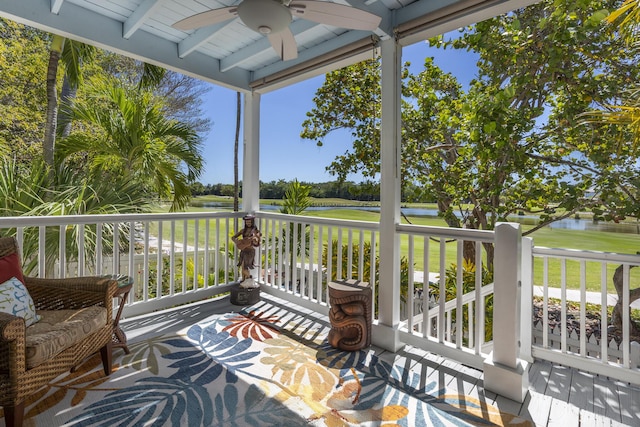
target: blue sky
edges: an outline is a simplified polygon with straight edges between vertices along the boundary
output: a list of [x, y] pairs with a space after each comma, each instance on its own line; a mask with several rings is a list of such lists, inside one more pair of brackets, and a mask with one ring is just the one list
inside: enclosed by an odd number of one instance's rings
[[[337, 156], [344, 153], [350, 147], [351, 141], [349, 132], [335, 132], [327, 136], [322, 147], [318, 147], [313, 140], [304, 140], [299, 136], [307, 113], [313, 108], [313, 96], [324, 80], [324, 76], [319, 76], [312, 79], [263, 95], [261, 101], [260, 180], [264, 182], [276, 181], [282, 179], [289, 181], [295, 179], [307, 182], [324, 182], [336, 180], [325, 169]], [[204, 103], [204, 109], [209, 112], [213, 125], [204, 142], [205, 171], [199, 180], [202, 184], [233, 183], [233, 149], [235, 136], [236, 108], [236, 92], [219, 86], [213, 86]], [[433, 49], [423, 42], [403, 48], [403, 62], [410, 61], [412, 74], [422, 70], [425, 57], [433, 56], [437, 65], [445, 71], [453, 73], [464, 87], [475, 75], [475, 57], [466, 51]], [[358, 182], [362, 179], [358, 176], [350, 176], [350, 180]], [[240, 164], [240, 179], [242, 179], [242, 164]], [[240, 159], [242, 154], [242, 142], [240, 148]]]

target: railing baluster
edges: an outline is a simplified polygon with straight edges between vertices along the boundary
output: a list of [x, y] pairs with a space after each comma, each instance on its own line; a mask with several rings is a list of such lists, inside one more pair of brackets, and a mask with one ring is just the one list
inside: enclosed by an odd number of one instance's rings
[[347, 269], [346, 271], [347, 275], [346, 279], [350, 280], [354, 278], [352, 277], [353, 267], [353, 231], [350, 227], [348, 230], [347, 261]]
[[[200, 285], [198, 280], [200, 263], [199, 262], [199, 220], [196, 219], [194, 222], [193, 249], [193, 266], [194, 264], [193, 273], [193, 289], [199, 289]], [[187, 223], [185, 220], [185, 224]]]
[[[149, 292], [148, 288], [149, 280], [149, 262], [150, 258], [149, 253], [149, 241], [150, 237], [149, 222], [145, 221], [143, 225], [144, 229], [143, 242], [143, 250], [142, 283], [144, 284], [143, 289], [143, 300], [148, 302], [149, 298]], [[161, 291], [157, 288], [157, 296], [161, 296]]]
[[78, 227], [77, 240], [78, 238], [77, 247], [78, 245], [77, 266], [77, 276], [85, 276], [85, 228], [84, 224], [79, 224]]
[[314, 297], [313, 290], [314, 262], [314, 245], [315, 243], [314, 238], [314, 234], [315, 230], [313, 225], [304, 224], [309, 226], [308, 235], [309, 235], [308, 262], [308, 268], [306, 272], [307, 277], [305, 289], [307, 297], [312, 298]]
[[[326, 265], [327, 271], [327, 280], [328, 282], [332, 280], [333, 274], [333, 227], [329, 225], [327, 233], [327, 267]], [[327, 304], [329, 303], [328, 290], [328, 286], [327, 286], [324, 293], [324, 297]]]
[[336, 277], [338, 281], [339, 281], [343, 279], [342, 272], [342, 266], [343, 262], [342, 255], [343, 251], [342, 242], [342, 227], [338, 227], [337, 248], [337, 256]]
[[58, 259], [59, 265], [58, 278], [66, 278], [66, 263], [67, 259], [66, 252], [66, 225], [62, 224], [59, 228], [59, 242], [58, 240], [59, 245], [58, 249], [59, 253]]
[[364, 270], [364, 230], [360, 228], [359, 233], [359, 249], [358, 272], [358, 278], [359, 280], [363, 280]]
[[566, 271], [566, 259], [562, 258], [561, 261], [560, 280], [561, 278], [561, 351], [566, 354], [567, 351], [567, 294]]
[[476, 244], [476, 265], [475, 288], [476, 308], [475, 312], [478, 317], [475, 326], [475, 334], [476, 338], [475, 349], [475, 353], [479, 355], [482, 350], [482, 346], [485, 342], [486, 337], [485, 336], [484, 326], [486, 321], [485, 316], [486, 298], [482, 296], [482, 287], [484, 286], [483, 277], [482, 252], [483, 247], [482, 242], [477, 241]]
[[[408, 252], [407, 256], [408, 264], [408, 282], [407, 299], [404, 304], [406, 308], [406, 314], [408, 321], [407, 328], [410, 333], [414, 330], [414, 303], [415, 299], [414, 278], [414, 235], [408, 235]], [[401, 317], [402, 316], [402, 309], [401, 312]]]
[[586, 263], [583, 259], [580, 263], [580, 317], [583, 321], [580, 322], [580, 354], [582, 357], [586, 356], [586, 322], [584, 321], [586, 318]]
[[103, 267], [103, 223], [99, 221], [96, 225], [96, 233], [95, 240], [96, 238], [95, 259], [95, 274], [100, 275], [104, 274]]
[[456, 313], [455, 317], [456, 329], [455, 343], [457, 348], [462, 348], [462, 332], [464, 323], [463, 320], [463, 316], [462, 297], [464, 293], [463, 288], [463, 280], [464, 242], [461, 240], [457, 240], [457, 251], [456, 286]]
[[[156, 283], [156, 296], [164, 296], [162, 278], [163, 278], [164, 264], [163, 260], [164, 258], [163, 244], [164, 242], [164, 224], [161, 220], [157, 222], [157, 235], [156, 240], [157, 244], [156, 265], [156, 273], [155, 277]], [[171, 293], [169, 290], [169, 296]]]
[[630, 321], [626, 319], [630, 319], [630, 267], [628, 263], [624, 263], [623, 266], [623, 281], [622, 304], [622, 344], [623, 348], [622, 353], [622, 365], [626, 368], [630, 368]]
[[446, 270], [446, 262], [445, 258], [446, 252], [446, 242], [444, 237], [440, 237], [440, 267], [439, 290], [439, 296], [438, 301], [439, 305], [438, 322], [438, 339], [441, 344], [445, 342], [445, 317], [446, 289], [445, 281], [447, 277], [443, 274]]
[[608, 302], [607, 281], [607, 263], [603, 262], [601, 264], [601, 326], [600, 330], [601, 334], [601, 363], [606, 364], [608, 360], [608, 312], [607, 308]]
[[429, 334], [430, 330], [429, 314], [430, 306], [430, 257], [429, 251], [430, 247], [429, 242], [430, 237], [428, 235], [423, 237], [423, 278], [422, 301], [422, 336], [426, 338]]
[[204, 283], [204, 288], [208, 288], [211, 286], [210, 279], [210, 258], [211, 254], [210, 243], [210, 219], [206, 217], [205, 222], [205, 226], [204, 249], [203, 267]]
[[[171, 220], [170, 237], [170, 271], [176, 271], [175, 246], [175, 221]], [[170, 278], [170, 295], [174, 295], [176, 291], [175, 288], [175, 275], [171, 273]]]
[[316, 277], [315, 284], [316, 282], [315, 289], [316, 291], [314, 297], [319, 302], [323, 302], [322, 294], [323, 284], [323, 273], [324, 269], [323, 264], [323, 234], [324, 228], [321, 224], [318, 227], [317, 260], [316, 258], [317, 271], [315, 275]]
[[543, 288], [543, 346], [546, 348], [550, 347], [549, 342], [549, 338], [548, 334], [549, 330], [549, 318], [548, 305], [549, 301], [548, 292], [548, 280], [549, 266], [548, 264], [549, 258], [545, 256], [544, 259], [544, 265]]
[[38, 259], [39, 277], [43, 278], [46, 277], [46, 226], [43, 225], [38, 228]]

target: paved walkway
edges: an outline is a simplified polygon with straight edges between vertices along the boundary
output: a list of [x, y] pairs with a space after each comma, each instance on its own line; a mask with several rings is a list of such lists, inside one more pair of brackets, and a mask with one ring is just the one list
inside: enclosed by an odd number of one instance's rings
[[[598, 292], [586, 291], [586, 301], [590, 303], [599, 304], [601, 303], [601, 294]], [[568, 299], [566, 300], [580, 302], [580, 290], [568, 289], [566, 297]], [[548, 287], [548, 296], [551, 298], [561, 299], [561, 292], [560, 288], [554, 287]], [[424, 272], [420, 271], [414, 271], [414, 281], [420, 283], [424, 283]], [[614, 306], [617, 302], [618, 298], [617, 294], [608, 294], [607, 303], [610, 306]], [[429, 281], [436, 284], [439, 280], [439, 273], [429, 272]], [[543, 286], [534, 286], [534, 296], [543, 296]], [[630, 306], [635, 309], [640, 309], [640, 300], [636, 300]]]
[[[601, 294], [597, 292], [586, 291], [586, 301], [590, 303], [599, 304], [601, 303]], [[570, 301], [580, 301], [580, 290], [568, 289], [566, 292], [566, 298]], [[550, 287], [548, 289], [548, 296], [551, 298], [561, 299], [561, 292], [560, 288]], [[618, 297], [616, 294], [608, 294], [607, 303], [610, 307], [617, 303]], [[543, 296], [543, 286], [534, 286], [534, 296]], [[631, 304], [631, 308], [640, 309], [640, 300], [636, 300]]]

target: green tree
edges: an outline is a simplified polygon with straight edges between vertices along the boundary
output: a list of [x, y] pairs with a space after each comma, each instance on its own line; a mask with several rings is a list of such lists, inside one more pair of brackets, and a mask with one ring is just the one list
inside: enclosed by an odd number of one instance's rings
[[[631, 133], [632, 149], [636, 150], [640, 143], [640, 85], [637, 81], [633, 81], [627, 86], [621, 88], [617, 102], [606, 105], [601, 110], [591, 111], [584, 113], [585, 123], [600, 125], [618, 125], [628, 127]], [[640, 46], [640, 39], [637, 34], [637, 29], [640, 24], [640, 4], [635, 0], [626, 0], [620, 7], [607, 16], [606, 20], [611, 26], [608, 30], [613, 31], [614, 35], [618, 35], [626, 44], [629, 50], [638, 53]], [[628, 141], [624, 139], [620, 139], [620, 146], [625, 145]]]
[[[308, 256], [310, 238], [309, 229], [309, 225], [300, 223], [289, 222], [287, 227], [281, 231], [281, 242], [288, 242], [288, 246], [290, 254], [289, 259], [289, 264], [291, 268], [295, 268], [297, 256]], [[301, 215], [310, 205], [310, 200], [309, 195], [310, 187], [302, 184], [296, 179], [289, 183], [283, 199], [283, 203], [280, 213], [291, 215]], [[302, 253], [302, 242], [304, 242], [304, 253]], [[297, 231], [297, 240], [294, 239]]]
[[[0, 165], [0, 216], [47, 216], [134, 213], [145, 210], [149, 201], [148, 197], [139, 185], [122, 177], [113, 177], [109, 181], [97, 176], [84, 176], [63, 165], [59, 165], [55, 174], [49, 174], [41, 159], [34, 161], [30, 164], [19, 163], [5, 157]], [[78, 260], [79, 236], [83, 236], [84, 259], [89, 263], [95, 258], [97, 231], [94, 225], [65, 227], [66, 253], [69, 261]], [[39, 232], [37, 228], [25, 229], [23, 249], [25, 257], [24, 269], [26, 274], [33, 273], [38, 259], [31, 255], [38, 254]], [[52, 271], [53, 264], [59, 257], [59, 227], [47, 227], [45, 240], [47, 259], [47, 271]], [[104, 253], [112, 253], [113, 230], [105, 223], [102, 232]], [[121, 235], [125, 235], [129, 232], [127, 224], [120, 224]], [[120, 245], [126, 245], [127, 241], [123, 238]], [[10, 234], [15, 233], [16, 229], [6, 231]], [[118, 250], [126, 250], [126, 246], [121, 246]]]
[[44, 130], [46, 98], [45, 89], [41, 83], [42, 79], [42, 71], [46, 66], [46, 58], [41, 53], [47, 49], [47, 41], [40, 32], [18, 24], [12, 21], [0, 19], [0, 74], [2, 78], [0, 82], [0, 136], [0, 157], [4, 155], [14, 158], [20, 162], [28, 162], [35, 156], [42, 156], [42, 150], [41, 141]]
[[86, 88], [89, 93], [70, 108], [70, 116], [79, 124], [78, 129], [59, 142], [56, 153], [62, 159], [71, 160], [74, 156], [87, 155], [90, 175], [102, 177], [124, 177], [155, 193], [162, 199], [171, 199], [171, 211], [183, 209], [191, 197], [190, 186], [200, 175], [203, 161], [200, 151], [201, 142], [197, 134], [187, 125], [165, 117], [161, 100], [146, 89], [126, 87], [110, 77], [99, 81], [94, 78]]
[[[45, 131], [43, 142], [43, 154], [45, 162], [50, 168], [54, 166], [54, 152], [58, 130], [59, 121], [58, 116], [58, 71], [61, 60], [63, 63], [65, 72], [62, 87], [63, 91], [62, 96], [68, 108], [72, 104], [77, 89], [83, 80], [82, 66], [84, 61], [91, 60], [94, 56], [96, 51], [95, 47], [52, 33], [49, 52], [49, 60], [46, 77], [47, 105]], [[141, 89], [158, 86], [166, 71], [159, 67], [144, 63], [143, 70], [138, 84]], [[68, 125], [70, 118], [65, 113], [64, 120], [60, 121], [64, 129], [64, 136], [70, 132]]]
[[[621, 133], [622, 138], [618, 140], [617, 150], [618, 154], [627, 155], [631, 163], [635, 162], [635, 155], [640, 142], [640, 83], [636, 80], [630, 82], [629, 87], [621, 87], [618, 99], [600, 110], [592, 111], [583, 114], [585, 124], [595, 129], [602, 128], [606, 129], [617, 126], [627, 128], [630, 133]], [[637, 53], [640, 46], [637, 29], [640, 24], [640, 5], [637, 0], [625, 0], [623, 4], [609, 15], [606, 20], [610, 24], [614, 25], [610, 29], [625, 42], [629, 50]], [[619, 185], [625, 185], [627, 200], [620, 200], [620, 207], [618, 211], [622, 216], [627, 212], [634, 214], [640, 201], [640, 182], [633, 165], [627, 169], [631, 172]], [[615, 270], [612, 279], [618, 298], [611, 315], [611, 324], [622, 331], [624, 317], [622, 303], [623, 299], [624, 265], [620, 265]], [[640, 335], [640, 325], [629, 316], [630, 335], [635, 336]], [[640, 287], [629, 289], [629, 305], [640, 298]]]
[[[417, 75], [410, 75], [407, 66], [403, 70], [402, 141], [402, 168], [403, 192], [411, 183], [413, 197], [437, 201], [440, 214], [450, 226], [492, 230], [497, 222], [519, 212], [535, 213], [542, 221], [530, 231], [590, 207], [599, 218], [611, 219], [619, 216], [620, 201], [629, 197], [618, 179], [631, 180], [638, 167], [627, 153], [616, 154], [611, 145], [620, 130], [611, 128], [592, 130], [579, 125], [578, 114], [611, 101], [625, 82], [638, 80], [637, 57], [603, 29], [601, 10], [608, 8], [616, 2], [545, 1], [486, 21], [465, 29], [454, 39], [435, 38], [430, 43], [436, 47], [472, 50], [478, 54], [477, 77], [464, 89], [453, 76], [440, 70], [429, 57], [425, 59], [424, 70]], [[329, 166], [328, 170], [342, 179], [354, 171], [373, 178], [379, 171], [379, 62], [371, 60], [327, 74], [325, 83], [316, 94], [314, 107], [303, 124], [302, 137], [320, 142], [334, 129], [342, 128], [352, 130], [353, 147]], [[465, 245], [465, 259], [474, 259], [473, 245]], [[486, 245], [489, 269], [492, 261], [492, 246]]]
[[[58, 116], [58, 72], [60, 61], [62, 60], [66, 69], [65, 76], [70, 91], [76, 89], [82, 81], [81, 65], [83, 60], [91, 57], [95, 50], [92, 46], [86, 45], [58, 35], [52, 35], [50, 44], [49, 55], [49, 61], [46, 74], [47, 105], [45, 130], [43, 142], [43, 157], [47, 166], [53, 169], [54, 163], [54, 152], [57, 134]], [[67, 101], [72, 95], [66, 94]]]
[[[211, 127], [211, 119], [206, 116], [203, 104], [208, 94], [213, 86], [206, 82], [168, 70], [146, 64], [124, 56], [105, 51], [99, 51], [95, 63], [106, 73], [132, 86], [138, 86], [150, 90], [164, 100], [163, 110], [167, 117], [186, 124], [201, 135], [207, 133]], [[87, 67], [83, 67], [83, 71], [87, 71]]]
[[290, 182], [285, 193], [283, 200], [283, 204], [280, 212], [285, 214], [294, 215], [300, 215], [312, 204], [309, 195], [311, 187], [300, 183], [296, 178], [294, 181]]

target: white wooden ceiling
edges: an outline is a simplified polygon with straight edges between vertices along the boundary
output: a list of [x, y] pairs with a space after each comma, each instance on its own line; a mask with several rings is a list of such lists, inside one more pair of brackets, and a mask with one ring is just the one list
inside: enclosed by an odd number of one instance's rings
[[333, 2], [348, 5], [374, 13], [382, 18], [379, 28], [371, 32], [344, 29], [296, 18], [290, 26], [298, 46], [298, 58], [283, 62], [272, 48], [267, 38], [246, 27], [238, 18], [195, 30], [182, 31], [171, 27], [175, 22], [200, 12], [239, 4], [240, 0], [0, 0], [0, 16], [53, 33], [58, 34], [189, 75], [235, 90], [265, 92], [370, 57], [377, 40], [396, 37], [400, 44], [406, 45], [536, 2], [532, 0], [337, 0]]

